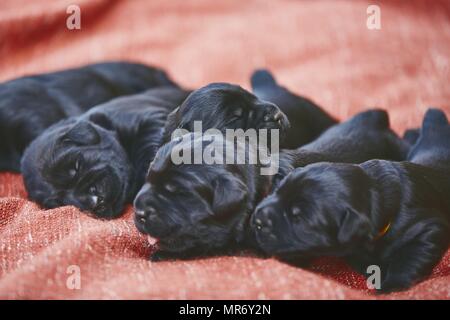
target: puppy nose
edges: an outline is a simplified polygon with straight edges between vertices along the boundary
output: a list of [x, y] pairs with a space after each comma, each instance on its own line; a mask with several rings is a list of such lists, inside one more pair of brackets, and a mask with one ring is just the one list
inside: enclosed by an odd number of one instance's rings
[[97, 205], [98, 201], [98, 196], [94, 195], [90, 197], [91, 203], [91, 205], [94, 209]]
[[135, 214], [137, 218], [145, 218], [146, 214], [145, 211], [141, 210], [135, 209]]
[[276, 106], [272, 105], [266, 109], [266, 113], [264, 116], [263, 120], [266, 122], [275, 122], [281, 125], [283, 120], [283, 114]]
[[274, 116], [274, 120], [277, 121], [281, 120], [282, 119], [282, 115], [281, 111], [278, 111]]
[[145, 224], [146, 221], [149, 220], [154, 220], [156, 212], [156, 211], [157, 210], [152, 207], [146, 207], [145, 210], [142, 210], [135, 208], [135, 214], [136, 218], [140, 223]]
[[259, 211], [259, 212], [258, 216], [254, 219], [254, 224], [257, 230], [259, 230], [263, 232], [268, 232], [272, 229], [273, 223], [273, 222], [270, 218], [271, 212], [270, 208], [264, 208]]
[[145, 225], [146, 221], [146, 212], [143, 210], [137, 210], [136, 208], [135, 213], [135, 217], [138, 222], [143, 225]]

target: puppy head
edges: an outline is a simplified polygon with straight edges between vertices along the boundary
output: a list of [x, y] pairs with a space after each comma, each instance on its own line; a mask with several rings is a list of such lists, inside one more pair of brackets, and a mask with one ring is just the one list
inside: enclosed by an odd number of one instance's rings
[[240, 240], [245, 221], [248, 216], [247, 189], [238, 171], [231, 170], [231, 165], [208, 164], [185, 164], [175, 165], [171, 159], [171, 151], [181, 140], [173, 140], [159, 149], [155, 158], [150, 166], [146, 182], [136, 197], [134, 202], [136, 227], [142, 232], [159, 239], [160, 250], [180, 253], [193, 249], [205, 254]]
[[101, 217], [112, 217], [120, 214], [127, 199], [130, 186], [130, 180], [132, 173], [132, 169], [126, 154], [113, 133], [89, 121], [70, 119], [61, 122], [51, 127], [31, 143], [25, 152], [22, 161], [22, 171], [26, 188], [30, 198], [48, 208], [52, 208], [64, 205], [73, 205], [83, 210], [89, 211]]
[[181, 128], [191, 132], [194, 131], [194, 121], [201, 121], [203, 130], [214, 128], [223, 131], [226, 129], [279, 129], [282, 138], [289, 126], [289, 122], [286, 116], [275, 104], [265, 101], [260, 100], [252, 94], [239, 86], [225, 83], [212, 83], [191, 93], [183, 103], [168, 116], [164, 137], [165, 141], [169, 141], [174, 130]]
[[369, 235], [370, 227], [369, 219], [370, 205], [370, 180], [358, 166], [321, 163], [302, 168], [298, 168], [285, 178], [275, 192], [260, 203], [252, 216], [250, 225], [257, 242], [261, 249], [272, 255], [286, 257], [296, 257], [310, 258], [317, 255], [344, 255], [352, 250], [354, 246], [359, 244]]

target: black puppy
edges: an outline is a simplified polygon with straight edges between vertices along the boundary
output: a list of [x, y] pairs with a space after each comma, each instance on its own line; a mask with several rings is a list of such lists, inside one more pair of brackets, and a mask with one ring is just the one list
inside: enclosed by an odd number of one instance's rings
[[164, 71], [140, 64], [121, 62], [94, 64], [79, 68], [39, 75], [23, 77], [0, 84], [0, 170], [19, 171], [21, 156], [26, 146], [49, 126], [64, 118], [80, 115], [88, 109], [98, 104], [119, 96], [138, 93], [156, 86], [176, 86]]
[[333, 125], [338, 122], [312, 101], [308, 99], [293, 93], [278, 84], [272, 74], [267, 70], [257, 70], [252, 74], [251, 79], [252, 90], [257, 97], [263, 100], [272, 102], [278, 106], [283, 113], [285, 113], [291, 125], [287, 131], [285, 139], [283, 140], [282, 147], [288, 149], [292, 149], [297, 148], [316, 139], [320, 134]]
[[359, 113], [345, 122], [335, 125], [327, 130], [316, 140], [298, 149], [292, 150], [282, 150], [280, 157], [280, 168], [279, 172], [274, 179], [273, 186], [276, 187], [283, 178], [295, 168], [299, 167], [303, 167], [309, 164], [320, 162], [360, 163], [372, 159], [382, 159], [399, 161], [406, 159], [409, 149], [409, 145], [392, 131], [390, 127], [389, 117], [386, 111], [377, 109], [373, 109]]
[[94, 108], [81, 116], [63, 120], [49, 128], [31, 143], [24, 153], [22, 161], [22, 170], [26, 188], [31, 199], [49, 208], [65, 205], [73, 205], [83, 210], [90, 211], [101, 217], [112, 217], [120, 214], [125, 203], [132, 201], [136, 193], [142, 185], [149, 165], [161, 143], [163, 127], [168, 114], [186, 98], [188, 92], [172, 87], [162, 87], [152, 89], [140, 94], [118, 98]]
[[165, 129], [164, 137], [164, 141], [167, 142], [171, 140], [172, 134], [176, 129], [184, 129], [190, 132], [195, 131], [194, 125], [196, 121], [201, 121], [202, 131], [214, 128], [219, 130], [225, 133], [225, 129], [241, 129], [245, 130], [250, 129], [276, 129], [280, 130], [280, 137], [283, 138], [283, 136], [289, 126], [289, 121], [276, 105], [270, 102], [259, 100], [256, 96], [236, 85], [224, 83], [213, 83], [192, 92], [189, 96], [182, 104], [169, 115]]
[[359, 165], [322, 163], [296, 169], [284, 179], [278, 189], [258, 205], [251, 219], [251, 226], [260, 247], [267, 253], [295, 263], [304, 263], [311, 258], [319, 256], [342, 256], [361, 273], [365, 274], [369, 265], [378, 265], [381, 270], [381, 286], [379, 290], [385, 292], [407, 288], [429, 274], [449, 246], [450, 190], [450, 127], [444, 114], [437, 110], [429, 110], [425, 117], [419, 141], [409, 155], [408, 162], [394, 162], [379, 160], [372, 160]]
[[[209, 139], [208, 135], [197, 137], [192, 132], [179, 139], [173, 140], [161, 147], [150, 166], [146, 182], [134, 201], [136, 226], [142, 232], [159, 239], [159, 251], [152, 256], [153, 260], [172, 258], [183, 258], [229, 252], [237, 247], [247, 247], [244, 229], [255, 206], [270, 190], [270, 175], [260, 175], [261, 165], [256, 160], [253, 164], [249, 160], [256, 150], [251, 148], [245, 149], [245, 144], [238, 140], [234, 141], [223, 138]], [[243, 154], [245, 159], [243, 164], [228, 163], [204, 164], [182, 163], [176, 164], [173, 159], [173, 154], [181, 153], [184, 157], [207, 148], [223, 150], [223, 155], [230, 152]]]
[[[214, 254], [238, 248], [253, 248], [252, 238], [248, 236], [247, 231], [249, 216], [255, 207], [269, 192], [273, 176], [260, 175], [261, 164], [257, 161], [253, 164], [228, 165], [220, 164], [176, 165], [171, 161], [172, 150], [179, 144], [176, 140], [160, 148], [150, 167], [146, 183], [135, 199], [136, 224], [139, 230], [159, 239], [160, 243], [160, 252], [152, 258], [176, 257], [183, 258], [199, 255]], [[326, 156], [331, 160], [334, 142], [336, 149], [345, 144], [345, 157], [348, 161], [359, 160], [363, 157], [378, 157], [391, 156], [398, 139], [386, 126], [385, 112], [380, 111], [368, 111], [331, 129], [331, 133], [323, 138], [324, 149], [331, 152]], [[343, 157], [342, 153], [335, 156]], [[380, 118], [384, 119], [380, 125]], [[318, 146], [323, 145], [319, 141]]]

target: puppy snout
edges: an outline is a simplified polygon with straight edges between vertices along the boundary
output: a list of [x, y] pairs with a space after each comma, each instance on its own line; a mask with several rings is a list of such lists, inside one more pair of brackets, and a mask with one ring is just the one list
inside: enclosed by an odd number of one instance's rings
[[147, 220], [152, 219], [155, 217], [156, 211], [153, 207], [146, 207], [145, 210], [135, 208], [135, 216], [138, 221], [143, 224], [145, 224]]
[[146, 221], [146, 215], [145, 211], [141, 210], [135, 210], [135, 219], [139, 224], [144, 225], [145, 225]]
[[281, 124], [282, 119], [283, 115], [281, 111], [276, 111], [276, 113], [274, 113], [266, 114], [264, 117], [264, 121], [267, 122], [276, 122]]
[[135, 209], [135, 215], [137, 219], [145, 219], [146, 214], [144, 210]]
[[255, 228], [260, 231], [264, 233], [269, 233], [272, 229], [273, 225], [273, 221], [271, 218], [271, 212], [270, 208], [262, 208], [258, 213], [255, 218], [254, 221]]
[[281, 121], [281, 120], [283, 116], [282, 112], [280, 111], [278, 111], [274, 116], [274, 120], [277, 121]]
[[271, 104], [266, 107], [265, 114], [263, 118], [264, 122], [271, 122], [275, 123], [278, 127], [282, 129], [287, 128], [290, 126], [289, 122], [287, 119], [286, 115], [276, 106], [272, 104]]
[[91, 205], [94, 209], [97, 205], [98, 203], [98, 196], [94, 195], [90, 197], [91, 203]]

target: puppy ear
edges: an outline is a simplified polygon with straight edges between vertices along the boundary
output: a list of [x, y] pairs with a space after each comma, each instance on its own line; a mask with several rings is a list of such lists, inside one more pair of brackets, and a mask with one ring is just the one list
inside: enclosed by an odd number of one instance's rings
[[337, 239], [340, 244], [347, 244], [362, 240], [366, 237], [370, 237], [370, 222], [368, 218], [363, 213], [358, 212], [352, 208], [348, 208], [344, 213], [344, 215], [340, 222], [338, 234]]
[[431, 109], [428, 109], [424, 117], [423, 124], [423, 129], [426, 130], [430, 129], [437, 126], [446, 126], [449, 124], [447, 118], [445, 114], [442, 110], [433, 108], [429, 108]]
[[178, 107], [174, 109], [171, 113], [169, 113], [167, 117], [163, 135], [163, 141], [167, 142], [171, 140], [171, 136], [173, 132], [177, 129], [178, 125], [178, 114], [180, 107], [179, 105]]
[[390, 129], [390, 121], [389, 116], [386, 110], [380, 109], [371, 109], [366, 111], [359, 113], [352, 118], [353, 121], [359, 121], [363, 125], [364, 125], [368, 128], [373, 128], [381, 130]]
[[237, 213], [242, 207], [246, 207], [247, 203], [248, 191], [246, 186], [241, 180], [230, 174], [226, 177], [222, 176], [217, 178], [213, 182], [213, 192], [214, 192], [212, 204], [213, 211], [215, 216], [217, 217], [226, 219], [229, 215], [233, 215]]
[[62, 137], [62, 142], [73, 143], [77, 145], [92, 145], [100, 143], [100, 137], [98, 133], [94, 127], [88, 122], [84, 121], [80, 121], [73, 127]]
[[251, 77], [251, 85], [253, 90], [263, 87], [270, 87], [277, 86], [277, 83], [273, 75], [269, 70], [265, 69], [260, 69], [254, 71]]
[[110, 131], [114, 130], [114, 126], [112, 122], [105, 114], [101, 113], [95, 113], [89, 117], [89, 119], [91, 122], [96, 124], [107, 130], [111, 130]]

